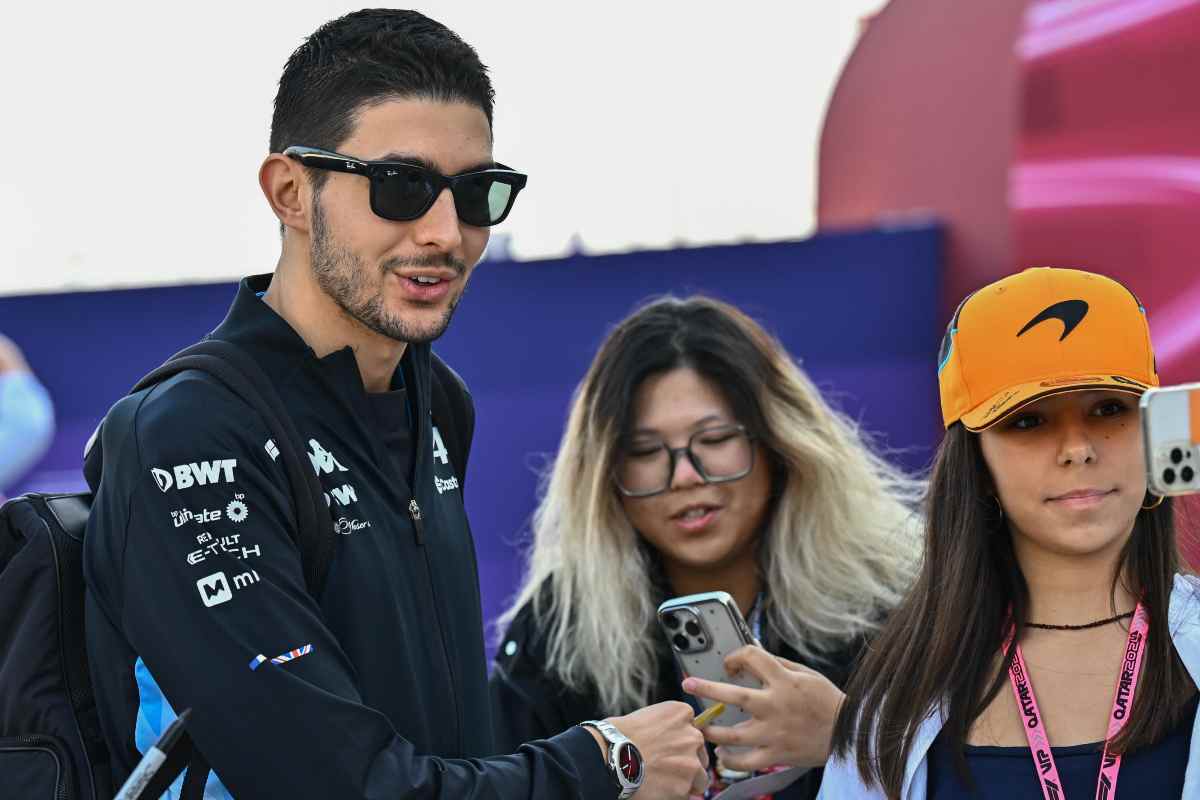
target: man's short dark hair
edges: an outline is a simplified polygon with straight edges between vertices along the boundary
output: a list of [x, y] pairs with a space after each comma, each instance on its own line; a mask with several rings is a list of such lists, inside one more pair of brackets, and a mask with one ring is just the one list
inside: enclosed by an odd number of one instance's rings
[[[270, 135], [270, 152], [281, 152], [291, 144], [334, 150], [352, 133], [357, 113], [365, 107], [392, 99], [413, 98], [447, 102], [466, 102], [479, 106], [492, 124], [494, 92], [486, 69], [473, 48], [445, 26], [413, 10], [369, 9], [353, 12], [324, 24], [296, 49], [286, 63], [275, 100]], [[314, 187], [318, 188], [328, 173], [312, 170]]]

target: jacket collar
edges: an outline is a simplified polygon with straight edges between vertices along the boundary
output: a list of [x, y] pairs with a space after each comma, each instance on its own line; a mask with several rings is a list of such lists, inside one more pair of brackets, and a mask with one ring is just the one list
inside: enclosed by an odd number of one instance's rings
[[[352, 349], [348, 346], [319, 358], [294, 328], [260, 297], [270, 284], [272, 275], [268, 273], [246, 277], [241, 280], [234, 300], [225, 318], [209, 336], [234, 343], [252, 352], [271, 378], [283, 385], [300, 367], [311, 366], [336, 381], [343, 391], [350, 386], [362, 386], [361, 376]], [[428, 408], [429, 392], [430, 344], [408, 344], [401, 365], [405, 385], [416, 388], [413, 399], [419, 407]]]

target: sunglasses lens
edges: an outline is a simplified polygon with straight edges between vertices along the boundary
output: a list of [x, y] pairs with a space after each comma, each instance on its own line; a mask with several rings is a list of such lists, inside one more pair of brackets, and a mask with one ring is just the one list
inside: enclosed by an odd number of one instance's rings
[[454, 197], [457, 210], [461, 219], [468, 224], [478, 226], [490, 226], [500, 221], [508, 211], [515, 191], [506, 176], [483, 173], [461, 176], [454, 184]]
[[509, 207], [514, 193], [513, 185], [497, 181], [493, 182], [489, 190], [488, 201], [489, 211], [491, 215], [492, 219], [498, 219], [504, 215]]
[[434, 187], [429, 177], [421, 169], [399, 166], [390, 168], [375, 180], [375, 194], [373, 199], [376, 212], [386, 218], [396, 220], [413, 220], [428, 210], [434, 195]]

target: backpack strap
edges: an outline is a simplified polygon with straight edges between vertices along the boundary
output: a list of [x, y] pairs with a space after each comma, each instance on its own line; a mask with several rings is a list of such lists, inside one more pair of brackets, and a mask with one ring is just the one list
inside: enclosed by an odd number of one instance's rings
[[187, 766], [186, 775], [180, 793], [180, 800], [204, 800], [204, 794], [210, 766], [198, 748], [194, 748]]
[[[118, 794], [118, 800], [156, 800], [166, 793], [186, 768], [178, 800], [203, 800], [210, 766], [193, 742], [186, 728], [164, 754], [165, 758], [150, 777], [142, 783], [127, 783]], [[179, 721], [186, 726], [191, 710], [187, 708], [179, 714]]]
[[457, 469], [461, 486], [465, 487], [466, 472], [475, 421], [475, 412], [469, 393], [462, 378], [435, 354], [431, 354], [432, 372], [432, 389], [431, 394], [433, 421], [438, 428], [453, 464]]
[[236, 345], [222, 340], [206, 339], [182, 350], [137, 383], [130, 393], [141, 391], [183, 371], [195, 369], [215, 377], [258, 412], [263, 419], [278, 449], [291, 487], [297, 520], [296, 541], [302, 558], [306, 584], [315, 597], [321, 591], [331, 563], [336, 542], [325, 509], [324, 493], [315, 474], [302, 456], [301, 438], [273, 385], [254, 360]]

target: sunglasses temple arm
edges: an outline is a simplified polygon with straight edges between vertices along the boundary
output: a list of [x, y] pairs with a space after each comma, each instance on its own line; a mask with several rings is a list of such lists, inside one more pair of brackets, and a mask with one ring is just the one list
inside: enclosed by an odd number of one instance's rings
[[332, 153], [314, 152], [306, 152], [297, 154], [297, 159], [303, 165], [307, 167], [360, 175], [369, 176], [370, 172], [369, 165], [364, 162], [344, 157]]

